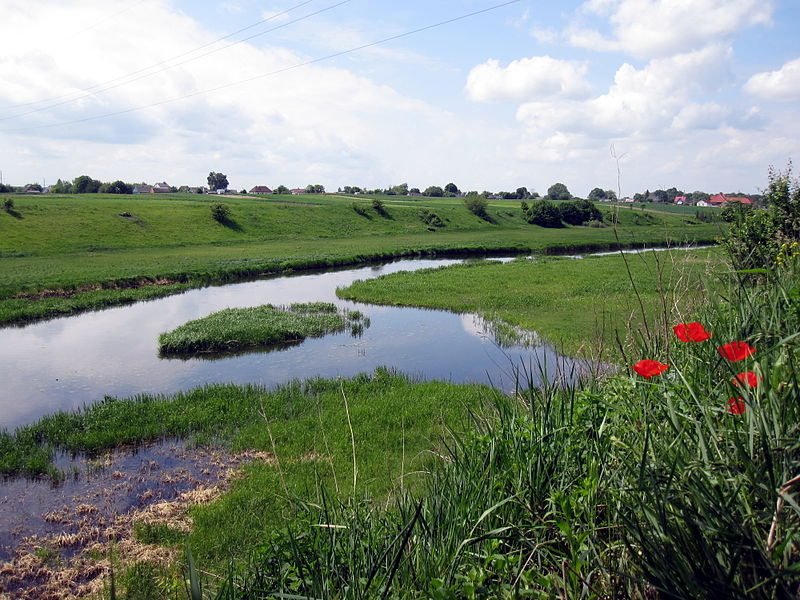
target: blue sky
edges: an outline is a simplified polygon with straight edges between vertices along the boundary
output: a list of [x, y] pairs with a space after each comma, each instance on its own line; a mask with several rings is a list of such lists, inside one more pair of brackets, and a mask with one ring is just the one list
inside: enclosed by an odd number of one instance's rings
[[[555, 181], [565, 182], [574, 194], [584, 196], [594, 187], [621, 189], [622, 194], [673, 186], [686, 190], [754, 192], [765, 186], [768, 166], [783, 167], [800, 153], [800, 4], [794, 0], [597, 0], [562, 2], [523, 0], [495, 8], [503, 0], [347, 0], [228, 0], [220, 3], [179, 0], [8, 0], [0, 35], [4, 45], [0, 63], [0, 167], [5, 182], [16, 184], [89, 174], [98, 179], [198, 185], [211, 170], [225, 172], [234, 187], [323, 184], [330, 190], [345, 185], [384, 187], [404, 182], [421, 188], [453, 181], [463, 189], [498, 190], [524, 186], [542, 193]], [[308, 62], [485, 9], [481, 14], [304, 66]], [[219, 42], [215, 40], [245, 27], [250, 28]], [[620, 180], [610, 148], [619, 156]]]

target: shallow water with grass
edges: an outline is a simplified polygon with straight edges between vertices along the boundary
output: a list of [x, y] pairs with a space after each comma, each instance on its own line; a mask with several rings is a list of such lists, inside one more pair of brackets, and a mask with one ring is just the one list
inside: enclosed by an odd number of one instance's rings
[[[457, 382], [490, 382], [510, 390], [514, 384], [513, 364], [541, 365], [552, 376], [587, 366], [559, 356], [550, 347], [498, 347], [491, 326], [478, 317], [431, 310], [368, 305], [337, 299], [334, 291], [355, 281], [404, 270], [414, 270], [459, 262], [455, 260], [405, 260], [360, 268], [281, 277], [191, 290], [179, 295], [25, 326], [0, 329], [0, 378], [4, 386], [0, 401], [0, 426], [9, 430], [59, 410], [68, 410], [94, 404], [106, 396], [123, 397], [146, 393], [170, 393], [212, 383], [253, 383], [272, 386], [297, 378], [350, 376], [386, 365], [421, 378], [436, 378]], [[235, 354], [172, 358], [159, 357], [158, 336], [188, 321], [228, 308], [316, 301], [332, 302], [340, 309], [361, 312], [372, 324], [360, 332], [346, 331], [275, 348]]]

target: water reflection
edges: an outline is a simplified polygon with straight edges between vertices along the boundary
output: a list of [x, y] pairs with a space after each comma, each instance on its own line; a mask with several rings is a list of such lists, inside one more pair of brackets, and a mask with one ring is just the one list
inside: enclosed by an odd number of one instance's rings
[[[355, 281], [403, 270], [413, 270], [456, 263], [444, 260], [405, 260], [378, 266], [282, 277], [192, 290], [175, 296], [0, 331], [0, 426], [10, 429], [60, 409], [73, 409], [99, 401], [106, 395], [121, 397], [144, 393], [170, 393], [216, 382], [257, 383], [272, 386], [295, 378], [351, 376], [386, 364], [416, 377], [461, 381], [490, 382], [513, 390], [514, 382], [513, 364], [543, 365], [549, 372], [570, 372], [575, 364], [542, 346], [529, 349], [515, 346], [501, 349], [494, 341], [491, 329], [469, 316], [429, 310], [367, 305], [341, 300], [335, 297], [335, 289]], [[361, 310], [372, 322], [359, 339], [345, 332], [308, 340], [279, 352], [255, 352], [209, 360], [194, 357], [179, 361], [158, 358], [157, 336], [185, 322], [225, 308], [254, 306], [269, 303], [277, 305], [311, 301], [334, 302], [338, 307]]]

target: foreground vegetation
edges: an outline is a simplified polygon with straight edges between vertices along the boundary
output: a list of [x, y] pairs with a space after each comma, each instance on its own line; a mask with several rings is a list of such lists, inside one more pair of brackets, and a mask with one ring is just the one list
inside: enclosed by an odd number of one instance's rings
[[269, 535], [244, 568], [229, 573], [227, 583], [218, 589], [224, 598], [267, 597], [276, 593], [301, 598], [511, 598], [515, 597], [624, 598], [791, 598], [800, 593], [800, 506], [796, 503], [800, 474], [800, 390], [796, 360], [800, 336], [800, 278], [796, 261], [792, 269], [775, 271], [755, 279], [747, 275], [730, 275], [723, 302], [713, 301], [695, 315], [697, 327], [674, 322], [666, 337], [653, 321], [628, 350], [636, 368], [566, 390], [521, 388], [515, 399], [489, 393], [483, 417], [474, 417], [474, 430], [447, 437], [447, 452], [430, 466], [422, 492], [397, 495], [388, 509], [368, 500], [342, 500], [321, 493], [297, 499], [287, 530]]
[[339, 312], [333, 303], [315, 302], [293, 304], [286, 307], [276, 307], [270, 304], [248, 308], [229, 308], [189, 322], [159, 336], [158, 346], [160, 354], [192, 354], [204, 352], [234, 352], [294, 342], [300, 342], [308, 337], [318, 337], [324, 334], [343, 330], [349, 325], [353, 334], [360, 334], [365, 324], [363, 316], [359, 311]]
[[720, 233], [720, 225], [699, 223], [690, 215], [662, 215], [604, 208], [604, 223], [620, 222], [616, 232], [609, 226], [548, 229], [527, 223], [517, 201], [491, 201], [483, 218], [468, 211], [461, 198], [417, 199], [390, 196], [379, 198], [325, 195], [224, 198], [230, 214], [220, 222], [212, 217], [211, 208], [218, 198], [190, 194], [148, 197], [92, 194], [88, 196], [15, 197], [14, 211], [0, 213], [0, 323], [19, 322], [173, 294], [191, 287], [296, 270], [334, 267], [401, 257], [493, 253], [558, 253], [634, 246], [713, 241]]

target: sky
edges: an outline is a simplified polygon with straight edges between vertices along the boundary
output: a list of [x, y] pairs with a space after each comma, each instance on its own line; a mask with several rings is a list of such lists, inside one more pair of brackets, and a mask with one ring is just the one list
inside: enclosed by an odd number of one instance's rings
[[209, 171], [225, 172], [232, 188], [322, 185], [330, 192], [346, 185], [373, 188], [402, 184], [422, 188], [454, 182], [461, 190], [511, 190], [524, 186], [543, 195], [551, 184], [562, 181], [578, 197], [597, 187], [631, 195], [649, 188], [756, 193], [766, 186], [769, 166], [783, 170], [800, 155], [800, 3], [795, 0], [402, 0], [35, 0], [3, 0], [4, 15], [0, 25], [0, 171], [5, 184], [51, 183], [85, 174], [106, 181], [204, 185]]

